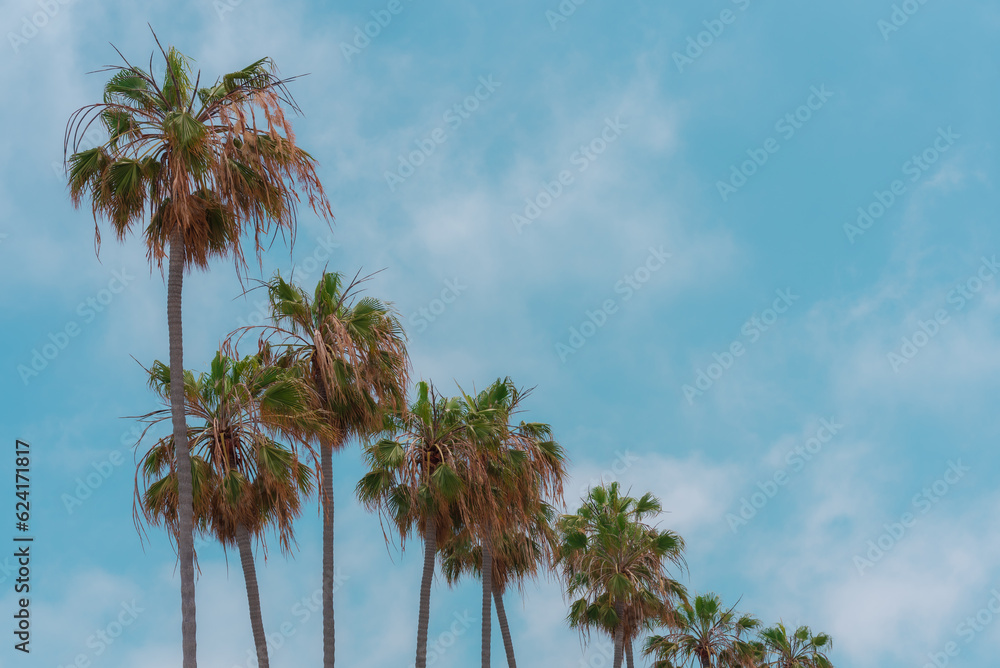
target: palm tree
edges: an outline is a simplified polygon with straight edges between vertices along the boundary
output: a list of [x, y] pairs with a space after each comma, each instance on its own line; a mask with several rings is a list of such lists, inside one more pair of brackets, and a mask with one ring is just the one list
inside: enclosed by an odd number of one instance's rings
[[[122, 241], [142, 222], [148, 259], [161, 269], [168, 254], [167, 299], [172, 418], [179, 492], [178, 549], [181, 576], [183, 668], [196, 668], [196, 616], [193, 541], [194, 520], [191, 471], [184, 413], [181, 299], [184, 272], [195, 267], [206, 268], [213, 257], [233, 256], [238, 268], [245, 266], [239, 238], [247, 232], [259, 257], [265, 238], [279, 231], [294, 235], [298, 198], [296, 187], [303, 189], [313, 210], [330, 221], [332, 212], [316, 173], [314, 159], [297, 145], [283, 107], [298, 110], [271, 60], [266, 57], [221, 78], [208, 87], [199, 87], [200, 73], [193, 77], [189, 59], [172, 47], [160, 51], [166, 64], [159, 80], [152, 75], [152, 56], [148, 71], [128, 62], [103, 70], [113, 72], [104, 89], [103, 101], [80, 108], [69, 118], [64, 141], [71, 201], [78, 207], [88, 199], [95, 219], [95, 242], [100, 247], [99, 218], [106, 218], [118, 241]], [[97, 121], [109, 134], [103, 145], [80, 151], [85, 133]]]
[[543, 423], [514, 423], [514, 418], [529, 393], [518, 389], [509, 378], [501, 378], [474, 396], [464, 394], [471, 432], [476, 444], [476, 468], [487, 473], [488, 483], [471, 487], [469, 493], [475, 498], [469, 507], [474, 509], [474, 515], [464, 517], [465, 524], [478, 542], [481, 551], [482, 603], [482, 668], [489, 668], [491, 648], [491, 601], [494, 593], [492, 579], [495, 547], [507, 531], [529, 524], [542, 511], [547, 500], [561, 501], [565, 462], [564, 449], [553, 439], [551, 427]]
[[675, 598], [683, 595], [683, 587], [668, 576], [666, 564], [683, 565], [683, 539], [672, 531], [661, 531], [645, 523], [645, 519], [662, 511], [659, 499], [648, 493], [637, 499], [622, 494], [616, 481], [609, 485], [592, 488], [576, 514], [563, 516], [558, 523], [560, 538], [558, 560], [570, 596], [581, 595], [571, 606], [570, 623], [585, 628], [592, 626], [611, 633], [614, 640], [614, 668], [620, 668], [625, 653], [631, 653], [631, 644], [651, 615], [667, 615]]
[[[187, 413], [199, 419], [198, 425], [188, 428], [192, 467], [194, 516], [200, 530], [215, 537], [226, 547], [235, 546], [239, 551], [247, 592], [251, 625], [260, 667], [269, 666], [253, 552], [253, 538], [263, 543], [266, 528], [274, 527], [283, 552], [289, 551], [294, 540], [293, 521], [300, 513], [300, 496], [308, 495], [312, 487], [312, 470], [300, 463], [294, 451], [274, 440], [273, 436], [285, 428], [303, 425], [305, 397], [302, 384], [289, 371], [266, 365], [266, 352], [235, 361], [219, 351], [207, 372], [196, 377], [190, 370], [184, 373], [184, 393]], [[140, 464], [143, 493], [137, 472], [136, 501], [142, 515], [151, 525], [166, 524], [177, 537], [179, 528], [178, 483], [173, 436], [162, 437], [145, 455]], [[171, 369], [157, 360], [149, 371], [150, 385], [169, 407], [171, 394]], [[169, 408], [142, 416], [151, 425], [171, 417]]]
[[[492, 592], [509, 668], [517, 668], [510, 631], [503, 601], [503, 595], [512, 584], [521, 590], [525, 579], [536, 577], [540, 564], [547, 564], [550, 560], [554, 538], [551, 526], [555, 516], [554, 508], [546, 504], [530, 524], [507, 532], [501, 536], [493, 556]], [[445, 540], [441, 548], [442, 570], [448, 583], [453, 586], [465, 575], [482, 576], [482, 550], [468, 530], [464, 529]]]
[[404, 543], [414, 531], [424, 538], [424, 556], [420, 594], [415, 668], [426, 668], [430, 596], [438, 537], [454, 531], [462, 516], [469, 516], [467, 489], [485, 482], [485, 475], [473, 467], [475, 446], [471, 439], [466, 407], [462, 399], [439, 397], [429, 383], [422, 381], [417, 384], [417, 395], [408, 412], [386, 417], [386, 437], [366, 448], [366, 457], [371, 469], [358, 483], [356, 491], [362, 503], [393, 525]]
[[748, 645], [744, 635], [757, 628], [761, 622], [749, 615], [740, 615], [723, 607], [721, 599], [714, 593], [695, 596], [694, 602], [684, 601], [670, 621], [670, 633], [663, 635], [654, 635], [647, 639], [644, 654], [655, 656], [654, 668], [670, 668], [688, 666], [692, 668], [735, 668], [746, 664]]
[[767, 654], [767, 658], [763, 664], [769, 668], [832, 668], [832, 663], [825, 653], [833, 646], [831, 636], [822, 633], [815, 636], [807, 626], [800, 626], [792, 634], [781, 622], [760, 632], [760, 643], [757, 650]]
[[674, 615], [675, 599], [683, 599], [685, 594], [683, 588], [674, 581], [664, 577], [663, 583], [654, 589], [645, 584], [641, 584], [627, 601], [619, 605], [618, 611], [611, 602], [610, 594], [606, 593], [599, 596], [592, 602], [585, 597], [573, 601], [567, 619], [572, 627], [586, 634], [596, 628], [614, 638], [620, 626], [623, 636], [622, 641], [625, 663], [630, 668], [634, 667], [633, 644], [634, 640], [642, 630], [652, 627], [656, 620], [670, 620]]
[[274, 322], [271, 333], [283, 336], [287, 359], [303, 368], [315, 399], [310, 410], [323, 415], [330, 429], [316, 437], [320, 449], [323, 517], [323, 617], [324, 667], [334, 667], [335, 635], [333, 603], [334, 566], [333, 538], [334, 512], [332, 454], [345, 446], [350, 438], [365, 438], [382, 429], [386, 413], [400, 410], [404, 405], [409, 366], [403, 330], [395, 313], [390, 306], [370, 297], [355, 299], [354, 292], [360, 281], [345, 282], [341, 274], [324, 272], [311, 298], [305, 291], [277, 275], [267, 286]]

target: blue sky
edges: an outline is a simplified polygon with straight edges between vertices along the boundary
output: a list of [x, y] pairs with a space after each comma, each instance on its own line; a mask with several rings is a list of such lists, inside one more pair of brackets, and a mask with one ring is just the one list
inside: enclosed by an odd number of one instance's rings
[[[64, 124], [73, 109], [99, 99], [103, 76], [85, 74], [117, 60], [109, 41], [131, 58], [147, 60], [153, 46], [146, 23], [196, 61], [209, 79], [269, 54], [286, 75], [310, 73], [292, 86], [305, 115], [295, 120], [296, 138], [316, 156], [337, 220], [332, 232], [312, 215], [302, 215], [294, 251], [278, 241], [253, 277], [292, 270], [309, 283], [322, 264], [347, 273], [385, 269], [368, 284], [371, 293], [395, 303], [408, 327], [414, 375], [447, 387], [482, 385], [503, 374], [534, 390], [529, 414], [551, 424], [572, 458], [567, 503], [601, 477], [664, 499], [663, 524], [686, 537], [691, 589], [716, 592], [769, 622], [804, 623], [834, 635], [836, 666], [921, 667], [953, 641], [954, 665], [986, 665], [999, 650], [1000, 542], [996, 400], [1000, 367], [996, 89], [1000, 8], [985, 1], [791, 3], [717, 0], [706, 3], [511, 2], [494, 5], [403, 0], [354, 3], [334, 10], [321, 2], [206, 1], [163, 4], [10, 1], [0, 7], [3, 155], [0, 201], [0, 270], [3, 276], [3, 438], [29, 440], [33, 449], [34, 651], [26, 664], [5, 644], [3, 665], [20, 665], [173, 666], [180, 662], [179, 584], [166, 536], [154, 530], [142, 546], [131, 521], [133, 416], [156, 407], [139, 365], [166, 358], [165, 285], [134, 238], [121, 245], [109, 237], [95, 257], [91, 214], [71, 208], [58, 168]], [[413, 661], [420, 550], [386, 548], [377, 520], [358, 507], [351, 491], [364, 469], [354, 446], [336, 460], [338, 656], [345, 666], [398, 666]], [[321, 624], [305, 604], [319, 585], [319, 523], [312, 507], [298, 528], [300, 551], [290, 560], [272, 550], [260, 573], [266, 627], [279, 636], [272, 666], [318, 664]], [[245, 667], [251, 643], [239, 564], [204, 544], [198, 593], [201, 664]], [[507, 605], [521, 663], [566, 667], [601, 664], [602, 643], [586, 648], [564, 622], [566, 606], [556, 582], [544, 580]], [[257, 317], [256, 294], [244, 298], [231, 264], [188, 277], [184, 297], [186, 367], [204, 368], [222, 336]], [[435, 665], [471, 666], [479, 650], [476, 586], [436, 584], [430, 638], [448, 645]], [[35, 376], [18, 371], [51, 341], [65, 344]], [[7, 562], [0, 561], [2, 610], [14, 611]], [[367, 43], [356, 36], [378, 17], [385, 23]]]

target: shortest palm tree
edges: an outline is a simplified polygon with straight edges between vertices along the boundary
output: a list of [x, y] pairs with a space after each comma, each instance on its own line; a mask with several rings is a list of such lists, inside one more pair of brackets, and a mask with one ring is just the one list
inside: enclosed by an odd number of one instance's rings
[[679, 668], [683, 666], [694, 668], [734, 668], [747, 665], [752, 658], [753, 652], [744, 635], [759, 627], [760, 621], [749, 615], [741, 615], [723, 607], [721, 600], [715, 593], [696, 596], [693, 603], [686, 601], [678, 608], [670, 621], [671, 632], [666, 635], [654, 635], [647, 639], [644, 654], [655, 656], [654, 668]]
[[[212, 535], [226, 547], [235, 546], [239, 551], [247, 592], [251, 623], [259, 666], [267, 668], [268, 660], [253, 553], [253, 538], [263, 541], [267, 527], [275, 528], [283, 553], [289, 551], [294, 540], [292, 521], [300, 514], [300, 499], [312, 490], [312, 469], [300, 463], [294, 451], [272, 438], [285, 429], [294, 429], [310, 417], [303, 410], [304, 390], [293, 371], [267, 365], [268, 353], [264, 352], [236, 361], [220, 352], [213, 361], [209, 372], [196, 376], [188, 370], [184, 374], [186, 414], [201, 420], [197, 426], [189, 427], [195, 527], [203, 534]], [[136, 481], [137, 521], [140, 513], [151, 525], [165, 524], [175, 539], [179, 530], [179, 501], [174, 438], [170, 436], [158, 440], [142, 459]], [[169, 406], [170, 369], [157, 361], [150, 370], [150, 385]], [[171, 417], [169, 408], [141, 416], [151, 425]]]

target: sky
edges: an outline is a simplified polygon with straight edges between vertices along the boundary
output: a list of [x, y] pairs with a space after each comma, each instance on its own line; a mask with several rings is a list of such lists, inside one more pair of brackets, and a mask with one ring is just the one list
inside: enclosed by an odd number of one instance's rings
[[[180, 663], [179, 577], [170, 541], [156, 528], [142, 541], [131, 520], [137, 415], [159, 407], [141, 368], [167, 356], [164, 280], [135, 236], [119, 243], [108, 233], [96, 255], [92, 215], [71, 205], [61, 168], [64, 127], [73, 110], [99, 100], [105, 75], [90, 72], [118, 62], [111, 43], [130, 59], [146, 62], [155, 46], [148, 27], [193, 59], [207, 81], [268, 55], [288, 77], [303, 114], [293, 120], [297, 141], [315, 156], [336, 217], [332, 227], [305, 210], [292, 248], [280, 238], [250, 271], [251, 280], [291, 273], [308, 286], [323, 270], [376, 273], [367, 293], [394, 303], [408, 332], [413, 374], [448, 391], [483, 386], [502, 375], [530, 388], [529, 419], [550, 423], [571, 458], [565, 504], [573, 510], [590, 484], [616, 480], [636, 494], [652, 491], [664, 501], [660, 525], [684, 536], [688, 571], [676, 575], [694, 592], [713, 592], [767, 623], [805, 624], [834, 636], [833, 663], [851, 668], [988, 665], [1000, 649], [1000, 506], [997, 397], [1000, 367], [997, 125], [1000, 6], [981, 0], [848, 0], [820, 3], [713, 0], [704, 4], [575, 0], [479, 4], [424, 0], [383, 0], [333, 5], [305, 1], [224, 0], [151, 4], [88, 0], [8, 0], [0, 6], [1, 155], [0, 230], [2, 419], [4, 543], [15, 536], [15, 441], [30, 443], [31, 651], [27, 656], [13, 649], [16, 559], [0, 558], [1, 666], [164, 667]], [[419, 544], [386, 545], [378, 519], [360, 507], [352, 492], [364, 469], [357, 443], [335, 458], [338, 659], [349, 667], [413, 665], [421, 553]], [[257, 553], [272, 667], [319, 665], [322, 625], [312, 598], [320, 583], [320, 523], [314, 497], [297, 527], [297, 551]], [[199, 544], [198, 635], [200, 664], [226, 668], [255, 665], [239, 561], [206, 541]], [[565, 624], [567, 603], [556, 580], [545, 577], [506, 603], [521, 664], [570, 668], [607, 665], [608, 642], [594, 635], [589, 644]], [[185, 367], [202, 371], [228, 332], [261, 319], [260, 292], [245, 293], [231, 262], [220, 261], [184, 279]], [[438, 578], [431, 597], [431, 666], [473, 666], [479, 651], [479, 592], [471, 580], [451, 589]], [[503, 645], [495, 632], [493, 664], [503, 665]]]

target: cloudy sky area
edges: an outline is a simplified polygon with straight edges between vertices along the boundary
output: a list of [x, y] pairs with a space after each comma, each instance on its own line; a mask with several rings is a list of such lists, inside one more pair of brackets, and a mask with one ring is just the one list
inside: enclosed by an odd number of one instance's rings
[[[503, 374], [531, 387], [530, 417], [551, 423], [572, 458], [567, 504], [601, 476], [664, 499], [663, 523], [686, 537], [690, 588], [716, 592], [769, 622], [804, 623], [834, 635], [837, 666], [896, 668], [921, 666], [953, 640], [960, 651], [953, 665], [988, 665], [1000, 649], [1000, 624], [986, 611], [974, 630], [960, 624], [1000, 598], [1000, 539], [996, 401], [1000, 366], [996, 42], [1000, 10], [993, 2], [903, 2], [913, 15], [896, 13], [890, 0], [813, 3], [714, 0], [708, 3], [608, 2], [506, 2], [495, 5], [401, 0], [401, 10], [367, 42], [354, 38], [389, 2], [378, 0], [338, 7], [293, 0], [178, 1], [157, 9], [141, 3], [54, 0], [40, 30], [24, 27], [45, 3], [11, 0], [0, 7], [3, 156], [0, 205], [3, 403], [4, 472], [12, 470], [15, 437], [33, 447], [34, 619], [32, 666], [69, 666], [81, 655], [100, 668], [178, 666], [180, 659], [179, 580], [171, 547], [160, 531], [141, 544], [132, 523], [133, 420], [156, 405], [139, 366], [167, 356], [164, 282], [135, 238], [121, 246], [108, 236], [97, 259], [90, 213], [72, 209], [59, 168], [65, 123], [72, 110], [99, 99], [104, 75], [85, 74], [117, 60], [109, 41], [132, 59], [147, 61], [153, 45], [146, 23], [196, 61], [208, 80], [268, 54], [286, 75], [310, 73], [292, 86], [305, 115], [294, 122], [298, 140], [316, 156], [337, 218], [332, 232], [311, 214], [302, 216], [294, 251], [279, 239], [252, 278], [290, 271], [312, 283], [321, 262], [346, 273], [382, 270], [367, 286], [400, 309], [409, 332], [414, 374], [446, 388], [481, 386]], [[359, 508], [352, 491], [363, 471], [357, 446], [336, 459], [338, 657], [345, 666], [401, 666], [413, 662], [420, 552], [386, 547], [377, 519]], [[300, 550], [289, 560], [272, 550], [260, 572], [265, 625], [278, 636], [272, 666], [319, 665], [321, 622], [305, 605], [320, 583], [320, 526], [313, 504], [298, 527]], [[200, 659], [204, 666], [246, 666], [252, 645], [239, 562], [204, 544], [198, 593]], [[230, 263], [188, 278], [184, 296], [186, 367], [202, 370], [225, 334], [258, 316], [257, 292], [245, 297]], [[588, 650], [564, 622], [566, 605], [555, 582], [544, 580], [507, 608], [523, 665], [600, 665], [601, 641]], [[477, 585], [449, 589], [439, 581], [433, 591], [430, 639], [470, 623], [435, 665], [472, 666], [479, 652]], [[73, 324], [80, 332], [34, 375], [31, 356]], [[2, 615], [15, 608], [8, 561], [0, 561]], [[108, 645], [93, 635], [120, 618], [133, 621]], [[12, 482], [1, 505], [13, 513]], [[495, 665], [502, 665], [502, 642], [495, 636]]]

